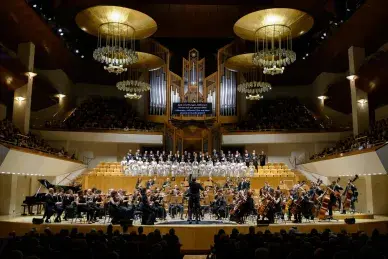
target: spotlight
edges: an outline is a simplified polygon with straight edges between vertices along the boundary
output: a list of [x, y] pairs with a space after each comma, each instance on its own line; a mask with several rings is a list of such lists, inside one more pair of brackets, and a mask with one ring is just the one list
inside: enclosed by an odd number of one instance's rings
[[63, 36], [64, 35], [63, 31], [61, 34], [60, 32], [60, 36]]
[[84, 55], [82, 55], [81, 58], [84, 58]]
[[323, 35], [321, 38], [322, 39], [324, 39]]
[[304, 60], [305, 60], [305, 57], [301, 58]]
[[348, 8], [347, 11], [348, 12], [352, 11]]
[[79, 52], [78, 48], [77, 50], [75, 50], [76, 53], [80, 53]]
[[48, 18], [49, 21], [51, 21], [51, 18]]
[[323, 36], [326, 36], [328, 34], [324, 33], [323, 32]]
[[61, 27], [59, 30], [58, 28], [58, 32], [62, 32], [62, 31]]
[[367, 99], [359, 99], [357, 102], [362, 105], [366, 104], [368, 101]]
[[35, 4], [32, 6], [35, 8], [38, 6]]
[[306, 52], [306, 57], [309, 56], [308, 52], [307, 54]]

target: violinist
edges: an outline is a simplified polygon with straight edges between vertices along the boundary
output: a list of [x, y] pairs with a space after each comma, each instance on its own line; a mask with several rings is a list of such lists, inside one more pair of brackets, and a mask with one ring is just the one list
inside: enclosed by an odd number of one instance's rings
[[182, 220], [183, 220], [184, 207], [183, 205], [184, 197], [180, 191], [177, 185], [175, 185], [175, 188], [171, 191], [172, 201], [169, 206], [169, 213], [173, 219], [178, 213], [179, 213], [181, 221]]
[[94, 223], [93, 220], [94, 217], [93, 212], [94, 212], [89, 205], [88, 195], [86, 194], [90, 191], [91, 192], [90, 188], [84, 195], [84, 192], [79, 190], [77, 200], [76, 198], [75, 202], [77, 206], [78, 217], [81, 217], [81, 213], [84, 212], [86, 213], [87, 217], [87, 222], [90, 224]]
[[63, 205], [63, 189], [61, 188], [57, 190], [57, 194], [56, 192], [53, 197], [55, 202], [55, 207], [56, 217], [54, 221], [55, 222], [61, 222], [61, 216], [64, 210]]
[[152, 204], [153, 209], [156, 215], [156, 217], [161, 218], [164, 220], [166, 220], [166, 211], [163, 205], [163, 200], [164, 196], [161, 193], [158, 187], [155, 191], [155, 192], [151, 197], [150, 199]]
[[74, 195], [72, 190], [70, 188], [66, 193], [63, 198], [63, 202], [62, 202], [65, 213], [64, 218], [65, 222], [67, 220], [69, 216], [71, 217], [75, 217], [74, 216], [75, 209], [76, 207], [74, 203], [75, 199], [75, 195]]

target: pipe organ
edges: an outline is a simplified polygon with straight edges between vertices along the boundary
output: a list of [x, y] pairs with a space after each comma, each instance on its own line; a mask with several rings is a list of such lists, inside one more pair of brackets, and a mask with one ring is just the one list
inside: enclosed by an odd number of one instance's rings
[[152, 71], [150, 71], [150, 87], [151, 85], [150, 94], [150, 105], [149, 114], [152, 115], [165, 115], [166, 113], [167, 99], [167, 82], [166, 73], [163, 68], [159, 68], [159, 69]]
[[237, 95], [237, 85], [236, 72], [223, 68], [223, 74], [220, 79], [220, 115], [223, 116], [236, 116], [237, 114], [237, 106], [236, 108], [237, 102], [236, 103]]

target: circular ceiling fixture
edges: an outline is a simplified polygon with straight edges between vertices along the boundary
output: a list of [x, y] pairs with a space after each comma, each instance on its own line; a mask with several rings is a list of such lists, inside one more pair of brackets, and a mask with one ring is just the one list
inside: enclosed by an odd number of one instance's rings
[[243, 39], [255, 42], [255, 52], [252, 57], [251, 61], [254, 65], [261, 66], [264, 74], [274, 75], [283, 73], [286, 66], [292, 63], [296, 60], [296, 54], [292, 49], [292, 39], [297, 37], [305, 33], [311, 29], [314, 23], [313, 17], [304, 12], [299, 10], [286, 8], [272, 8], [258, 11], [245, 15], [236, 22], [234, 26], [234, 30], [235, 34]]
[[135, 50], [135, 40], [150, 37], [157, 29], [157, 24], [151, 17], [141, 12], [127, 8], [115, 6], [95, 6], [84, 10], [77, 14], [75, 19], [78, 26], [84, 31], [92, 35], [97, 36], [97, 46], [93, 53], [93, 58], [100, 63], [105, 64], [104, 69], [111, 73], [119, 74], [128, 70], [124, 67], [130, 65], [137, 63], [139, 58]]
[[234, 56], [225, 61], [225, 67], [230, 70], [240, 72], [240, 82], [237, 87], [237, 91], [241, 93], [246, 94], [246, 99], [251, 100], [259, 100], [263, 98], [263, 93], [269, 92], [272, 88], [271, 84], [267, 82], [263, 79], [263, 75], [260, 68], [252, 63], [252, 58], [254, 55], [254, 53], [247, 53]]

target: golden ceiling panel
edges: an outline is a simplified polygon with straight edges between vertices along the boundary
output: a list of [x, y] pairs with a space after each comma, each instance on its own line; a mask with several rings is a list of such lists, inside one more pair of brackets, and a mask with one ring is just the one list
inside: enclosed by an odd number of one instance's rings
[[159, 68], [163, 66], [166, 63], [161, 58], [155, 55], [143, 52], [136, 52], [138, 56], [138, 62], [129, 66], [127, 66], [128, 68], [141, 69], [154, 70]]
[[253, 64], [252, 60], [254, 53], [245, 53], [247, 54], [242, 54], [234, 56], [226, 60], [225, 64], [223, 65], [229, 70], [242, 72], [252, 70], [250, 69], [259, 68]]
[[302, 11], [294, 9], [284, 8], [273, 8], [271, 9], [266, 9], [253, 12], [246, 15], [239, 19], [235, 24], [233, 29], [236, 35], [243, 39], [253, 41], [257, 39], [257, 38], [262, 39], [266, 37], [264, 30], [260, 30], [259, 34], [257, 34], [258, 29], [268, 26], [269, 29], [272, 25], [282, 25], [291, 28], [291, 37], [295, 38], [305, 33], [311, 29], [314, 23], [313, 17], [306, 13]]
[[157, 29], [157, 25], [155, 21], [148, 15], [138, 11], [131, 9], [122, 7], [114, 6], [95, 6], [86, 9], [82, 11], [77, 14], [75, 19], [78, 26], [83, 30], [91, 35], [98, 36], [99, 27], [103, 24], [112, 23], [127, 25], [134, 28], [135, 32], [134, 39], [143, 39], [148, 37], [155, 33]]

